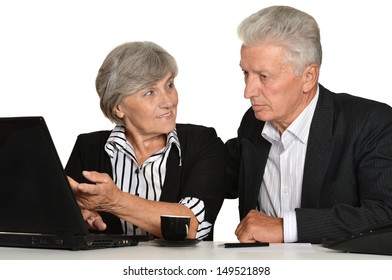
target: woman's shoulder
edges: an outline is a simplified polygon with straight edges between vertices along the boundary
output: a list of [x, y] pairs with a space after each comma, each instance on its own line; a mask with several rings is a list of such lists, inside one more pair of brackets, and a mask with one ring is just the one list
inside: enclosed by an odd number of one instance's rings
[[90, 143], [95, 143], [100, 142], [98, 143], [105, 142], [105, 144], [111, 132], [110, 130], [99, 130], [101, 131], [96, 131], [85, 133], [79, 134], [78, 136], [78, 140], [79, 142]]
[[180, 124], [176, 124], [176, 129], [179, 137], [183, 136], [184, 135], [195, 135], [195, 134], [200, 136], [203, 135], [209, 135], [211, 134], [216, 136], [216, 131], [213, 127], [209, 127], [201, 125], [196, 124], [192, 124], [186, 123], [188, 124], [181, 123]]
[[177, 134], [181, 145], [181, 149], [192, 149], [196, 147], [219, 147], [224, 145], [222, 141], [213, 127], [209, 127], [201, 125], [193, 124], [177, 124], [176, 126], [177, 130]]

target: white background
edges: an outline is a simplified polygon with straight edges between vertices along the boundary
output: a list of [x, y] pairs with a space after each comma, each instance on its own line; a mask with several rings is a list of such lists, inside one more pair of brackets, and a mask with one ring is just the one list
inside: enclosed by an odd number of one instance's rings
[[[57, 1], [29, 0], [0, 1], [0, 116], [17, 116], [40, 115], [44, 116], [50, 129], [61, 159], [65, 165], [78, 134], [103, 129], [110, 129], [114, 126], [101, 113], [94, 85], [96, 74], [104, 58], [115, 46], [128, 41], [146, 40], [158, 43], [175, 57], [180, 68], [176, 83], [180, 98], [178, 122], [201, 124], [214, 127], [223, 141], [235, 136], [241, 117], [250, 104], [243, 97], [243, 79], [239, 66], [239, 53], [240, 43], [236, 34], [237, 26], [243, 18], [269, 5], [291, 5], [313, 15], [320, 25], [324, 53], [320, 82], [329, 89], [336, 92], [346, 92], [392, 104], [392, 97], [389, 85], [392, 61], [390, 37], [392, 22], [388, 1], [334, 0], [325, 1], [299, 0], [284, 1], [222, 0], [209, 1], [203, 0], [145, 0], [141, 1], [109, 0], [84, 1], [80, 0]], [[231, 200], [224, 203], [216, 225], [215, 240], [222, 241], [236, 240], [233, 232], [238, 222], [237, 201]]]

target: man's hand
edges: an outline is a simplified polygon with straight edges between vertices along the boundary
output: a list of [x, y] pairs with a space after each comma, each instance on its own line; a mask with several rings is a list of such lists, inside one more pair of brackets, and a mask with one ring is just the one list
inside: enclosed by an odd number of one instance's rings
[[251, 210], [244, 219], [242, 219], [235, 232], [237, 237], [240, 242], [254, 242], [258, 241], [261, 242], [280, 243], [284, 243], [283, 228], [283, 219], [271, 217], [265, 214], [255, 210]]

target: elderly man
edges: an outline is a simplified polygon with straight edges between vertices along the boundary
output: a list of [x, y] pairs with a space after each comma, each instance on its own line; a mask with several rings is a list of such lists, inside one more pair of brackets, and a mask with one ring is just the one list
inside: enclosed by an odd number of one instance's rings
[[323, 238], [340, 238], [378, 226], [392, 221], [392, 108], [384, 104], [346, 94], [333, 93], [318, 83], [319, 74], [322, 58], [319, 27], [313, 17], [299, 10], [285, 6], [273, 6], [264, 9], [246, 18], [237, 29], [242, 42], [240, 66], [244, 72], [245, 85], [244, 96], [251, 101], [251, 107], [245, 114], [238, 130], [238, 136], [225, 144], [228, 152], [227, 185], [227, 198], [239, 198], [239, 208], [241, 221], [235, 232], [240, 242], [305, 242], [320, 243]]

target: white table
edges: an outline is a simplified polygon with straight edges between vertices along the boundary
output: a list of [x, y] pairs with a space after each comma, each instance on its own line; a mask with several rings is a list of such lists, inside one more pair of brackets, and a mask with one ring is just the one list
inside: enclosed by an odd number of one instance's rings
[[[135, 279], [151, 280], [160, 279], [180, 279], [184, 280], [197, 279], [207, 280], [226, 279], [243, 279], [247, 280], [274, 279], [299, 279], [303, 280], [326, 279], [377, 279], [389, 274], [392, 263], [392, 256], [344, 253], [324, 248], [320, 245], [302, 244], [272, 244], [268, 247], [238, 248], [227, 249], [222, 247], [222, 242], [212, 242], [202, 241], [192, 247], [162, 247], [155, 241], [141, 242], [138, 246], [80, 251], [37, 249], [0, 247], [0, 279], [36, 279], [45, 280], [62, 279], [92, 279], [96, 280]], [[168, 272], [164, 277], [159, 274], [144, 274], [148, 271], [163, 273], [164, 270]], [[185, 272], [185, 276], [174, 276], [177, 271]], [[263, 275], [253, 274], [263, 270]], [[247, 274], [233, 274], [238, 272]]]
[[0, 247], [0, 260], [392, 260], [392, 256], [345, 253], [332, 250], [323, 247], [319, 245], [305, 244], [272, 244], [268, 247], [236, 248], [226, 248], [222, 247], [222, 242], [214, 242], [202, 241], [191, 247], [163, 247], [153, 240], [148, 242], [140, 242], [137, 246], [118, 248], [74, 251], [46, 249], [39, 249]]

